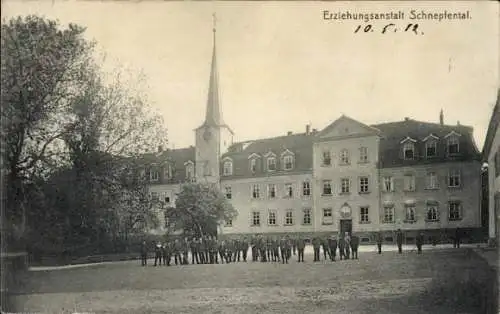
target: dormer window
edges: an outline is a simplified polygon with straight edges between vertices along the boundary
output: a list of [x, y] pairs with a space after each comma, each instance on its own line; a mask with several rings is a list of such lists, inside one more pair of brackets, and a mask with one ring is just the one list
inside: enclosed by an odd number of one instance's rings
[[192, 164], [188, 164], [186, 167], [186, 177], [188, 180], [192, 180], [194, 177], [194, 173], [193, 166]]
[[349, 151], [347, 149], [343, 149], [340, 153], [340, 163], [346, 165], [350, 163]]
[[233, 171], [233, 164], [231, 160], [225, 160], [223, 164], [223, 174], [224, 176], [228, 176], [232, 175]]
[[408, 141], [404, 143], [403, 148], [403, 155], [405, 160], [413, 160], [415, 156], [415, 146], [413, 142], [409, 141]]
[[159, 181], [159, 172], [156, 170], [151, 170], [150, 173], [150, 181], [154, 182]]
[[257, 169], [257, 160], [255, 159], [251, 159], [250, 162], [250, 170], [252, 173], [256, 173]]
[[448, 147], [448, 154], [451, 155], [458, 154], [459, 152], [459, 140], [458, 136], [457, 136], [453, 135], [455, 136], [450, 136], [448, 139], [447, 145]]
[[429, 158], [436, 157], [437, 155], [437, 141], [433, 139], [430, 140], [425, 143], [426, 151], [426, 157]]
[[276, 158], [274, 157], [269, 157], [267, 160], [267, 170], [270, 171], [275, 171], [276, 169]]
[[293, 169], [293, 156], [289, 155], [285, 156], [284, 156], [283, 160], [284, 164], [284, 170], [289, 170]]
[[172, 168], [170, 164], [167, 164], [164, 168], [164, 179], [167, 179], [165, 180], [171, 179], [173, 175], [172, 172]]

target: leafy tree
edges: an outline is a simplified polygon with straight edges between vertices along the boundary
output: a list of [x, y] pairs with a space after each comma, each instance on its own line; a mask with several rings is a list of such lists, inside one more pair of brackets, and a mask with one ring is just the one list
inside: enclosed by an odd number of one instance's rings
[[208, 235], [216, 235], [218, 226], [222, 223], [237, 216], [237, 212], [215, 185], [209, 184], [192, 183], [183, 185], [181, 190], [175, 203], [175, 207], [167, 208], [167, 216], [171, 224], [172, 230], [181, 230], [185, 233], [193, 234], [197, 236]]

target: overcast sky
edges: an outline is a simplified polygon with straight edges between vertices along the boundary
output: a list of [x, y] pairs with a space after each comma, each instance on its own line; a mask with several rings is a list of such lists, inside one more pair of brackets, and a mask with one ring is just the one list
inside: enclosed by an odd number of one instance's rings
[[[499, 5], [495, 2], [431, 2], [423, 5], [412, 2], [374, 2], [358, 3], [322, 2], [294, 3], [234, 2], [172, 2], [16, 1], [2, 1], [2, 17], [31, 14], [40, 14], [66, 24], [72, 22], [87, 27], [86, 36], [95, 40], [108, 57], [106, 67], [121, 65], [134, 72], [142, 72], [146, 79], [145, 91], [155, 107], [159, 108], [165, 119], [170, 145], [178, 148], [195, 144], [193, 129], [202, 123], [205, 111], [212, 49], [212, 12], [217, 12], [217, 44], [221, 102], [224, 120], [236, 133], [236, 141], [283, 135], [288, 131], [304, 132], [307, 123], [321, 130], [343, 113], [366, 124], [402, 120], [406, 117], [438, 123], [440, 109], [444, 109], [445, 123], [473, 126], [478, 147], [482, 146], [499, 84]], [[353, 34], [359, 21], [323, 21], [323, 10], [337, 11], [386, 12], [401, 9], [408, 15], [411, 9], [422, 9], [431, 12], [470, 10], [471, 19], [458, 21], [419, 21], [422, 36], [402, 32], [382, 34], [377, 33]], [[402, 28], [413, 21], [407, 19], [396, 23]], [[374, 21], [375, 27], [383, 27], [386, 22]]]

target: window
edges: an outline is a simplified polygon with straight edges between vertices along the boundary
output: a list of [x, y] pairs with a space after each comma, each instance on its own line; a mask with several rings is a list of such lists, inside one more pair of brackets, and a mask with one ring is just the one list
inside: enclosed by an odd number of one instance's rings
[[187, 180], [192, 180], [194, 177], [193, 165], [190, 164], [186, 166], [186, 176]]
[[255, 159], [251, 159], [250, 162], [250, 170], [252, 173], [256, 173], [257, 169], [257, 160]]
[[159, 172], [155, 170], [151, 170], [153, 171], [150, 171], [150, 181], [159, 181]]
[[252, 212], [252, 226], [260, 226], [260, 212], [256, 211]]
[[276, 158], [272, 157], [271, 157], [267, 159], [267, 167], [268, 171], [275, 171], [276, 169]]
[[452, 169], [449, 174], [448, 185], [450, 187], [459, 187], [461, 182], [460, 177], [460, 171], [457, 169]]
[[272, 226], [276, 225], [276, 212], [274, 211], [269, 211], [268, 216], [268, 225]]
[[230, 186], [226, 186], [225, 189], [225, 194], [227, 199], [232, 199], [232, 190]]
[[462, 212], [461, 207], [461, 202], [459, 201], [451, 201], [448, 203], [449, 211], [449, 220], [452, 221], [460, 220], [462, 216], [461, 213]]
[[340, 152], [340, 162], [345, 165], [350, 163], [349, 153], [348, 150], [344, 149]]
[[386, 192], [393, 192], [394, 190], [394, 185], [393, 178], [391, 177], [384, 177], [383, 180], [383, 191]]
[[438, 180], [437, 173], [435, 172], [428, 172], [427, 175], [427, 189], [437, 189], [438, 187]]
[[303, 196], [309, 196], [311, 195], [311, 191], [310, 182], [308, 181], [304, 181], [303, 184]]
[[226, 176], [232, 175], [232, 162], [230, 161], [225, 161], [223, 164], [223, 175]]
[[362, 193], [368, 193], [369, 191], [369, 181], [368, 177], [360, 177], [359, 180], [359, 192]]
[[312, 220], [311, 217], [311, 210], [310, 208], [307, 208], [303, 209], [303, 222], [302, 220], [303, 225], [310, 225]]
[[268, 197], [271, 198], [275, 198], [276, 196], [276, 185], [274, 184], [269, 184], [268, 187]]
[[408, 141], [404, 143], [403, 150], [404, 159], [406, 160], [410, 160], [414, 159], [415, 155], [415, 146], [413, 142], [409, 141]]
[[167, 165], [166, 167], [165, 165], [164, 172], [164, 179], [168, 179], [172, 178], [173, 174], [172, 176], [172, 169], [171, 165]]
[[367, 147], [360, 147], [359, 151], [360, 155], [360, 160], [359, 158], [360, 163], [364, 163], [368, 162], [368, 151]]
[[369, 207], [367, 206], [363, 206], [365, 207], [360, 207], [360, 222], [363, 223], [369, 223]]
[[437, 204], [428, 204], [427, 207], [427, 213], [426, 220], [429, 221], [437, 221], [439, 220]]
[[165, 196], [164, 201], [165, 199], [165, 203], [168, 203], [166, 204], [170, 203], [170, 197], [169, 196]]
[[342, 178], [341, 181], [341, 193], [350, 193], [350, 179], [348, 178]]
[[416, 209], [414, 204], [409, 204], [405, 206], [406, 208], [406, 221], [409, 222], [414, 222], [416, 221], [415, 216], [416, 218]]
[[159, 201], [159, 193], [157, 192], [151, 192], [151, 200], [154, 201]]
[[436, 157], [437, 155], [437, 142], [434, 140], [430, 140], [426, 142], [426, 157], [429, 158]]
[[404, 176], [404, 190], [407, 191], [415, 191], [415, 176], [413, 175], [409, 175], [409, 174]]
[[459, 138], [456, 136], [453, 136], [449, 137], [447, 145], [448, 145], [448, 154], [451, 155], [458, 154], [459, 152]]
[[225, 222], [225, 227], [232, 227], [233, 223], [232, 219], [226, 219]]
[[284, 160], [284, 170], [289, 170], [293, 169], [293, 156], [287, 155], [289, 156], [285, 156], [283, 162]]
[[323, 195], [331, 195], [332, 193], [331, 180], [323, 180]]
[[322, 162], [324, 166], [330, 166], [331, 164], [331, 155], [330, 151], [324, 151], [323, 154], [323, 158]]
[[388, 205], [384, 206], [384, 215], [383, 222], [386, 223], [394, 223], [394, 206], [392, 205]]
[[292, 198], [293, 196], [293, 185], [290, 183], [286, 184], [285, 185], [285, 191], [286, 195], [285, 196], [289, 198]]
[[285, 214], [285, 225], [293, 225], [293, 211], [292, 209], [288, 209]]
[[497, 151], [497, 152], [494, 157], [494, 161], [493, 165], [495, 169], [495, 177], [498, 177], [500, 174], [500, 152]]
[[323, 224], [333, 224], [333, 215], [332, 208], [324, 208], [323, 211]]
[[259, 185], [256, 185], [256, 184], [252, 186], [252, 198], [256, 199], [259, 198], [260, 198], [260, 189]]

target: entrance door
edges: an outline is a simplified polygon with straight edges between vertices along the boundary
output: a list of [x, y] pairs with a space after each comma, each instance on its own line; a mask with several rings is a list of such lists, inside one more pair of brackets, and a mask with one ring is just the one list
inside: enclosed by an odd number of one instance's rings
[[340, 231], [341, 235], [344, 235], [346, 231], [347, 232], [350, 234], [352, 234], [352, 220], [350, 219], [341, 219], [340, 222]]

